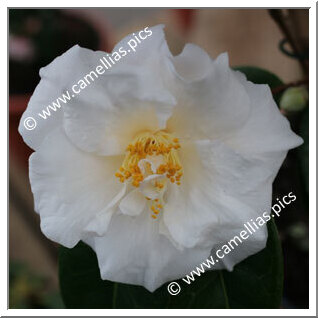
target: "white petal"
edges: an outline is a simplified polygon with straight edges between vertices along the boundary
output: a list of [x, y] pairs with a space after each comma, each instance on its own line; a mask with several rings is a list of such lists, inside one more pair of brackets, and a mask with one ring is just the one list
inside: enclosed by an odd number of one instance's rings
[[[79, 68], [72, 64], [74, 57], [78, 57], [80, 51], [87, 52], [78, 46], [74, 46], [66, 52], [52, 61], [49, 65], [40, 69], [40, 75], [41, 79], [32, 96], [28, 104], [28, 106], [21, 118], [19, 126], [19, 131], [26, 143], [35, 150], [39, 147], [45, 137], [53, 130], [62, 125], [63, 112], [62, 108], [56, 111], [50, 110], [52, 115], [47, 117], [47, 119], [42, 119], [38, 114], [43, 115], [42, 111], [60, 96], [74, 83], [79, 76]], [[28, 130], [23, 126], [24, 120], [28, 117], [33, 117], [37, 123], [35, 130]], [[78, 64], [82, 65], [83, 61], [79, 61], [77, 60]]]
[[119, 205], [119, 208], [124, 215], [135, 216], [140, 214], [145, 208], [146, 204], [146, 200], [143, 194], [137, 189], [136, 189], [134, 190], [133, 190], [122, 199]]
[[210, 253], [210, 248], [204, 249], [186, 249], [182, 251], [176, 249], [164, 235], [159, 234], [159, 222], [153, 220], [150, 216], [149, 210], [135, 218], [130, 218], [117, 213], [112, 220], [108, 231], [105, 236], [87, 239], [85, 241], [96, 251], [102, 279], [131, 284], [141, 285], [152, 292], [166, 282], [180, 278], [184, 276], [208, 257]]
[[[108, 213], [112, 213], [117, 203], [114, 198], [118, 201], [124, 192], [122, 184], [115, 178], [114, 173], [121, 163], [122, 157], [100, 157], [85, 153], [73, 146], [62, 131], [57, 129], [46, 137], [39, 148], [30, 158], [30, 180], [35, 202], [35, 210], [40, 214], [42, 232], [52, 240], [68, 247], [73, 247], [81, 238], [93, 233], [100, 235], [107, 230], [109, 220]], [[98, 219], [94, 224], [94, 217]], [[98, 220], [105, 223], [98, 223]]]
[[101, 236], [105, 234], [107, 230], [110, 221], [112, 217], [115, 212], [118, 205], [121, 199], [122, 199], [126, 192], [126, 188], [127, 188], [126, 184], [123, 184], [123, 186], [118, 194], [100, 211], [98, 213], [95, 218], [92, 219], [84, 228], [84, 232], [93, 235], [98, 234], [96, 235]]
[[[132, 65], [138, 64], [140, 66], [145, 63], [152, 62], [152, 55], [155, 54], [171, 57], [172, 55], [165, 39], [164, 25], [162, 24], [151, 27], [147, 28], [149, 36], [139, 44], [136, 48], [135, 52], [132, 52], [125, 57], [128, 63]], [[128, 35], [124, 38], [114, 47], [113, 51], [119, 51], [120, 47], [130, 49], [127, 44], [130, 40], [134, 38], [134, 35], [141, 31], [137, 31]]]
[[[254, 227], [255, 232], [250, 229], [251, 233], [244, 227], [239, 231], [233, 231], [229, 233], [232, 239], [234, 238], [238, 245], [232, 242], [231, 243], [234, 249], [231, 248], [231, 252], [228, 254], [221, 253], [220, 255], [225, 257], [219, 260], [218, 264], [221, 269], [226, 269], [232, 272], [234, 266], [246, 258], [260, 251], [266, 247], [267, 239], [268, 236], [266, 224], [265, 224], [257, 229]], [[216, 253], [218, 249], [222, 250], [222, 246], [226, 245], [229, 246], [229, 241], [220, 241], [220, 243], [214, 247], [212, 251], [212, 255], [217, 255]], [[249, 236], [245, 240], [241, 238], [239, 234], [242, 230], [245, 230]], [[234, 237], [239, 237], [240, 240], [236, 238]]]
[[[180, 137], [192, 139], [200, 139], [211, 138], [215, 139], [224, 138], [229, 135], [233, 134], [242, 127], [247, 119], [250, 111], [251, 105], [248, 95], [243, 86], [233, 73], [229, 67], [226, 54], [221, 55], [215, 60], [208, 59], [204, 51], [192, 45], [187, 45], [181, 55], [174, 58], [175, 68], [171, 69], [173, 74], [180, 70], [182, 72], [172, 80], [170, 86], [174, 95], [177, 96], [178, 103], [174, 109], [173, 115], [168, 122], [168, 129]], [[201, 78], [198, 80], [189, 81], [189, 76], [182, 77], [191, 72], [195, 74], [195, 78]], [[200, 62], [197, 61], [198, 55], [201, 56]], [[197, 70], [192, 70], [189, 65], [190, 65]]]
[[[41, 81], [34, 93], [20, 123], [19, 130], [25, 141], [29, 146], [35, 149], [40, 145], [44, 137], [54, 128], [62, 124], [62, 118], [67, 135], [78, 147], [86, 151], [109, 155], [122, 153], [132, 137], [140, 130], [153, 130], [165, 128], [167, 120], [170, 116], [176, 100], [166, 87], [164, 77], [168, 75], [165, 57], [172, 56], [164, 39], [163, 25], [148, 29], [153, 33], [138, 45], [135, 52], [131, 52], [120, 59], [117, 63], [100, 75], [96, 71], [97, 66], [103, 66], [100, 59], [106, 58], [109, 62], [108, 52], [93, 51], [75, 46], [59, 57], [40, 71]], [[68, 90], [74, 96], [65, 104], [61, 102], [61, 108], [51, 112], [51, 116], [45, 120], [39, 117], [39, 113]], [[90, 84], [77, 95], [73, 93], [72, 88], [75, 83], [79, 89], [79, 81], [87, 77]], [[37, 126], [33, 131], [26, 130], [23, 124], [24, 120], [30, 116], [36, 118]], [[127, 51], [129, 47], [127, 43], [135, 35], [131, 34], [123, 40], [115, 47], [114, 51], [123, 48]]]
[[[118, 61], [112, 68], [107, 71], [65, 106], [64, 127], [69, 138], [80, 148], [86, 151], [106, 155], [111, 155], [123, 153], [128, 144], [137, 133], [144, 130], [157, 130], [166, 128], [166, 121], [170, 116], [176, 100], [164, 84], [164, 79], [168, 72], [164, 64], [164, 57], [170, 54], [165, 41], [162, 26], [151, 28], [153, 34], [143, 41], [138, 48]], [[123, 39], [114, 50], [118, 51], [120, 46], [127, 48], [127, 39]], [[98, 65], [97, 52], [91, 52], [90, 61], [94, 58]]]
[[144, 176], [146, 173], [147, 162], [149, 165], [150, 163], [150, 167], [153, 173], [156, 173], [158, 167], [162, 164], [164, 164], [164, 160], [162, 156], [160, 155], [155, 155], [153, 156], [147, 156], [147, 158], [145, 159], [143, 159], [138, 162], [138, 166]]
[[211, 60], [208, 54], [203, 50], [199, 47], [193, 44], [186, 44], [181, 54], [177, 56], [171, 58], [172, 63], [173, 65], [172, 70], [176, 75], [178, 77], [183, 80], [187, 82], [191, 82], [201, 80], [207, 77], [211, 70]]
[[188, 247], [214, 245], [231, 238], [232, 233], [241, 229], [246, 221], [262, 213], [270, 208], [271, 200], [271, 185], [275, 172], [267, 169], [261, 161], [255, 160], [248, 160], [219, 142], [201, 141], [196, 143], [196, 155], [194, 149], [184, 149], [183, 161], [184, 176], [180, 186], [170, 186], [166, 193], [166, 202], [163, 213], [165, 223], [175, 241], [184, 246]]
[[285, 151], [298, 146], [302, 143], [302, 139], [292, 132], [288, 121], [280, 112], [272, 96], [272, 94], [268, 85], [261, 85], [248, 82], [245, 77], [238, 72], [233, 72], [240, 81], [248, 94], [252, 106], [250, 115], [246, 122], [237, 133], [230, 136], [225, 140], [227, 144], [243, 153], [251, 155], [255, 154], [260, 155], [266, 153]]
[[92, 220], [88, 221], [87, 226], [83, 226], [83, 230], [85, 234], [90, 236], [92, 235], [103, 236], [106, 232], [109, 224], [113, 215], [113, 211], [112, 210], [106, 211], [108, 210], [101, 210]]
[[154, 175], [150, 175], [143, 180], [140, 184], [139, 188], [141, 192], [144, 196], [149, 198], [153, 200], [159, 198], [161, 198], [166, 190], [166, 189], [165, 185], [162, 189], [158, 189], [155, 185], [156, 181], [160, 181], [165, 179], [166, 178], [162, 175], [158, 174], [152, 174]]

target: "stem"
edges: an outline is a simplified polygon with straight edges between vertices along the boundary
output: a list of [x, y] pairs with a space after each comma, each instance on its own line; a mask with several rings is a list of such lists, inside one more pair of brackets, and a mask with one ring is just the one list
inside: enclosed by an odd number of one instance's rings
[[309, 82], [308, 79], [303, 79], [305, 80], [301, 80], [293, 82], [288, 83], [283, 85], [277, 86], [271, 89], [272, 93], [273, 94], [277, 94], [282, 92], [288, 88], [291, 87], [295, 87], [303, 85], [308, 85]]
[[[269, 13], [280, 29], [289, 43], [295, 55], [302, 56], [304, 48], [298, 35], [299, 34], [295, 34], [297, 30], [295, 30], [294, 22], [292, 19], [292, 10], [269, 9]], [[303, 72], [307, 77], [309, 72], [308, 67], [308, 61], [302, 59], [298, 59], [301, 65]]]
[[230, 309], [229, 301], [228, 298], [225, 284], [223, 276], [223, 272], [221, 270], [219, 273], [222, 287], [224, 295], [225, 301], [225, 303], [226, 309]]
[[116, 301], [117, 297], [118, 285], [117, 283], [114, 283], [113, 292], [112, 305], [113, 309], [116, 309]]

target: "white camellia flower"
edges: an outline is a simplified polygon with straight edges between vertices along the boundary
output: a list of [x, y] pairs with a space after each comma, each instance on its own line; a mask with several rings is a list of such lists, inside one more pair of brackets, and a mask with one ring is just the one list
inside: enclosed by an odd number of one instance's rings
[[[35, 209], [41, 217], [41, 229], [48, 238], [69, 248], [73, 247], [81, 240], [93, 248], [97, 255], [102, 279], [144, 286], [152, 292], [164, 283], [183, 277], [241, 231], [244, 223], [270, 210], [273, 181], [289, 149], [300, 145], [302, 140], [291, 131], [289, 123], [280, 113], [267, 85], [257, 85], [248, 81], [242, 73], [230, 69], [226, 53], [213, 60], [198, 46], [188, 43], [178, 57], [171, 54], [166, 43], [162, 24], [149, 29], [153, 34], [137, 46], [136, 51], [128, 54], [46, 120], [38, 121], [36, 129], [29, 131], [24, 128], [23, 121], [26, 117], [33, 117], [86, 74], [90, 73], [105, 54], [75, 46], [40, 70], [41, 79], [22, 117], [19, 130], [26, 143], [35, 150], [30, 159], [30, 180], [35, 202]], [[235, 264], [266, 247], [267, 227], [263, 226], [252, 236], [216, 264], [213, 269], [232, 269]], [[114, 50], [126, 45], [132, 35], [121, 41]]]

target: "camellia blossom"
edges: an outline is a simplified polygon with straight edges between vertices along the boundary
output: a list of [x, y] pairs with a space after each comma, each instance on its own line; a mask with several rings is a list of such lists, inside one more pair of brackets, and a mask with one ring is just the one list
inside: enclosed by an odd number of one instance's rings
[[[23, 120], [29, 116], [35, 117], [43, 108], [73, 85], [80, 78], [92, 71], [104, 53], [75, 46], [40, 70], [41, 79], [22, 117], [19, 130], [26, 143], [35, 150], [29, 160], [29, 171], [36, 212], [40, 215], [42, 232], [50, 239], [72, 249], [81, 239], [96, 252], [102, 279], [145, 286], [151, 292], [166, 282], [183, 277], [241, 231], [244, 223], [271, 209], [272, 183], [289, 149], [300, 145], [302, 140], [291, 131], [289, 123], [280, 113], [268, 86], [250, 83], [243, 74], [230, 68], [227, 54], [222, 54], [214, 60], [197, 45], [187, 44], [180, 55], [173, 56], [168, 49], [162, 25], [149, 28], [153, 34], [138, 45], [135, 52], [126, 55], [82, 92], [45, 120], [39, 121], [35, 130], [30, 131], [23, 128]], [[267, 226], [263, 226], [242, 244], [217, 263], [213, 268], [232, 270], [235, 264], [264, 248], [267, 240]], [[119, 42], [114, 51], [127, 44], [131, 35]]]

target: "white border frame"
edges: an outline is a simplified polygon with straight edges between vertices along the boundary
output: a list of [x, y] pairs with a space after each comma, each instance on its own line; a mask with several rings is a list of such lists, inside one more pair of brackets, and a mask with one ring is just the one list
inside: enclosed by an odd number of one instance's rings
[[[173, 1], [173, 7], [170, 0], [153, 1], [149, 2], [137, 0], [130, 4], [127, 0], [122, 2], [115, 1], [107, 3], [108, 7], [118, 7], [119, 3], [123, 7], [131, 7], [132, 3], [136, 7], [141, 7], [192, 8], [206, 8], [212, 4], [216, 8], [235, 8], [237, 4], [241, 6], [237, 8], [279, 8], [283, 7], [290, 8], [309, 8], [310, 62], [309, 82], [310, 110], [310, 125], [309, 131], [310, 137], [309, 146], [310, 188], [309, 209], [310, 213], [309, 232], [309, 244], [310, 248], [309, 259], [309, 271], [310, 275], [309, 286], [309, 309], [244, 309], [240, 310], [232, 309], [151, 309], [70, 309], [7, 309], [8, 301], [8, 293], [7, 284], [8, 262], [2, 261], [0, 265], [1, 284], [0, 289], [0, 314], [8, 316], [93, 316], [118, 316], [122, 315], [137, 316], [205, 316], [209, 315], [218, 316], [273, 316], [316, 316], [316, 187], [316, 70], [316, 1], [282, 1], [278, 0], [260, 1], [225, 1], [215, 2], [199, 0], [193, 2], [186, 0]], [[27, 3], [29, 7], [79, 7], [83, 8], [98, 7], [104, 7], [106, 1], [92, 0], [83, 2], [66, 0], [43, 1], [37, 0], [22, 1], [18, 0], [9, 1], [5, 0], [1, 7], [1, 27], [0, 31], [2, 43], [7, 43], [8, 7], [24, 7]], [[8, 160], [2, 155], [1, 160], [2, 177], [1, 182], [1, 197], [2, 207], [0, 241], [2, 255], [8, 255], [7, 228], [8, 221], [6, 212], [8, 196], [8, 181], [3, 177], [7, 174]], [[4, 79], [1, 86], [1, 98], [3, 102], [0, 111], [2, 120], [0, 138], [4, 150], [7, 143], [8, 122], [7, 117], [7, 109], [3, 106], [8, 104], [8, 80]], [[7, 50], [0, 50], [3, 77], [8, 75]]]

